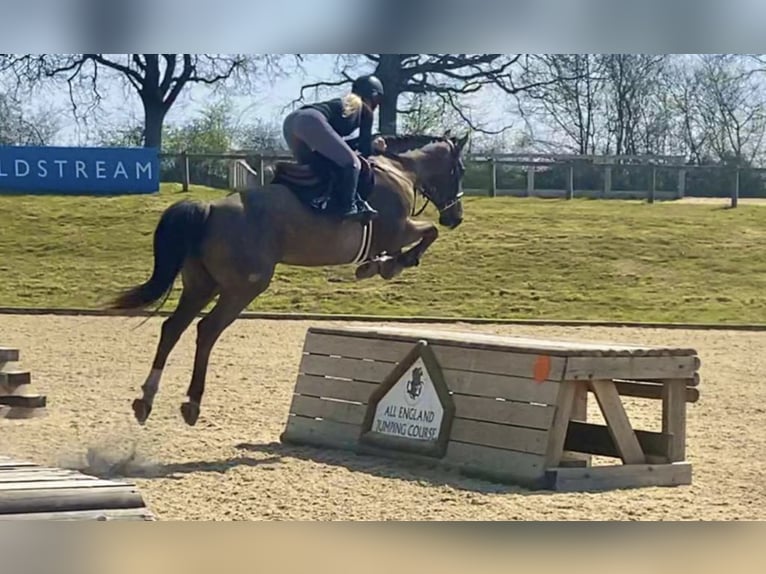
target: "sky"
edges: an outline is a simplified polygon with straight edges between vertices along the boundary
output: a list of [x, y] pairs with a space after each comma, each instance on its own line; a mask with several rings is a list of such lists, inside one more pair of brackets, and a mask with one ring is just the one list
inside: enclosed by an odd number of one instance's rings
[[[303, 65], [303, 72], [263, 82], [255, 93], [232, 96], [231, 100], [241, 121], [250, 122], [257, 119], [281, 125], [282, 120], [291, 108], [291, 102], [299, 96], [301, 86], [319, 80], [334, 80], [338, 78], [334, 69], [336, 54], [316, 54], [309, 57]], [[110, 81], [107, 88], [102, 90], [103, 99], [97, 120], [90, 127], [78, 125], [73, 118], [68, 93], [64, 86], [46, 97], [40, 96], [27, 103], [27, 107], [55, 114], [62, 129], [53, 143], [59, 145], [87, 145], [88, 135], [97, 123], [100, 127], [124, 125], [129, 119], [142, 120], [142, 107], [138, 98], [132, 90], [126, 89], [117, 81]], [[185, 90], [181, 98], [171, 109], [166, 119], [167, 124], [182, 123], [191, 119], [206, 105], [217, 98], [206, 86], [192, 85]], [[506, 106], [501, 105], [489, 94], [479, 94], [472, 103], [474, 108], [482, 111], [474, 113], [474, 117], [490, 126], [500, 126], [509, 123]], [[335, 88], [326, 88], [324, 92], [318, 94], [307, 89], [305, 96], [307, 100], [341, 94], [347, 87]], [[360, 72], [372, 72], [372, 67], [368, 66]]]

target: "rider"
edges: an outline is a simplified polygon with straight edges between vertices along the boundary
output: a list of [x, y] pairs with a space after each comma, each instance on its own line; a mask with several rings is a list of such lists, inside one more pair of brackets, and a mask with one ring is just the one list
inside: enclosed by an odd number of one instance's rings
[[[373, 112], [377, 108], [384, 93], [381, 81], [374, 74], [357, 78], [353, 83], [351, 92], [342, 97], [306, 105], [288, 115], [284, 121], [283, 132], [288, 145], [297, 161], [304, 164], [312, 164], [312, 152], [317, 153], [333, 162], [340, 170], [340, 181], [336, 193], [341, 205], [342, 218], [364, 219], [377, 217], [377, 212], [356, 193], [361, 169], [361, 161], [353, 150], [357, 150], [365, 159], [372, 154], [373, 145], [378, 149], [385, 149], [385, 141], [381, 138], [372, 139]], [[352, 133], [359, 128], [359, 136], [350, 141], [342, 139]]]

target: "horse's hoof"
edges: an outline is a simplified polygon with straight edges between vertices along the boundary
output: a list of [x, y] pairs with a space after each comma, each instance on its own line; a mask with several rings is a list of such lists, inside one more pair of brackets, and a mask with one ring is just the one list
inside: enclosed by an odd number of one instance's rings
[[376, 261], [369, 261], [357, 267], [355, 275], [357, 279], [367, 279], [371, 278], [375, 276], [379, 273], [379, 263]]
[[188, 426], [194, 426], [198, 419], [200, 411], [200, 404], [190, 402], [186, 402], [181, 405], [181, 412], [184, 419]]
[[132, 408], [136, 419], [139, 424], [143, 425], [148, 418], [151, 412], [152, 408], [145, 400], [141, 399], [135, 399], [132, 404]]
[[398, 275], [402, 272], [403, 268], [399, 263], [394, 260], [390, 260], [380, 265], [380, 275], [383, 279], [388, 280], [392, 279]]

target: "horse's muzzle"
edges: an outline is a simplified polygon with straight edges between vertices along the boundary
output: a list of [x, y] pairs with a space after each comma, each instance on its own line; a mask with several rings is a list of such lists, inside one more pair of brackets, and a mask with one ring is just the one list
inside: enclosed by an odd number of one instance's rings
[[439, 224], [450, 229], [455, 229], [463, 222], [463, 214], [462, 203], [458, 200], [445, 209], [440, 212]]
[[461, 224], [463, 220], [462, 216], [455, 216], [444, 213], [439, 218], [439, 224], [452, 230], [456, 228]]

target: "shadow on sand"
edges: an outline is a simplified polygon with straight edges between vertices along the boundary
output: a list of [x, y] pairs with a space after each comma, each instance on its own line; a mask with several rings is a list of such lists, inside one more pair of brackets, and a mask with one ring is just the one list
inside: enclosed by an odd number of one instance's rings
[[234, 457], [226, 459], [213, 461], [192, 461], [180, 463], [161, 464], [134, 460], [127, 460], [111, 465], [86, 465], [75, 470], [104, 479], [182, 479], [183, 475], [195, 473], [214, 473], [223, 474], [232, 469], [240, 467], [255, 467], [273, 464], [280, 461], [280, 457], [274, 457], [258, 459], [249, 457]]
[[245, 443], [234, 445], [236, 449], [267, 454], [279, 460], [283, 458], [294, 458], [326, 465], [341, 467], [350, 471], [368, 474], [384, 478], [408, 481], [430, 486], [445, 487], [476, 493], [493, 494], [549, 495], [554, 493], [543, 490], [529, 490], [519, 486], [496, 483], [464, 475], [458, 471], [449, 469], [425, 462], [380, 457], [330, 449], [322, 449], [293, 445], [289, 445], [278, 442], [268, 443]]

